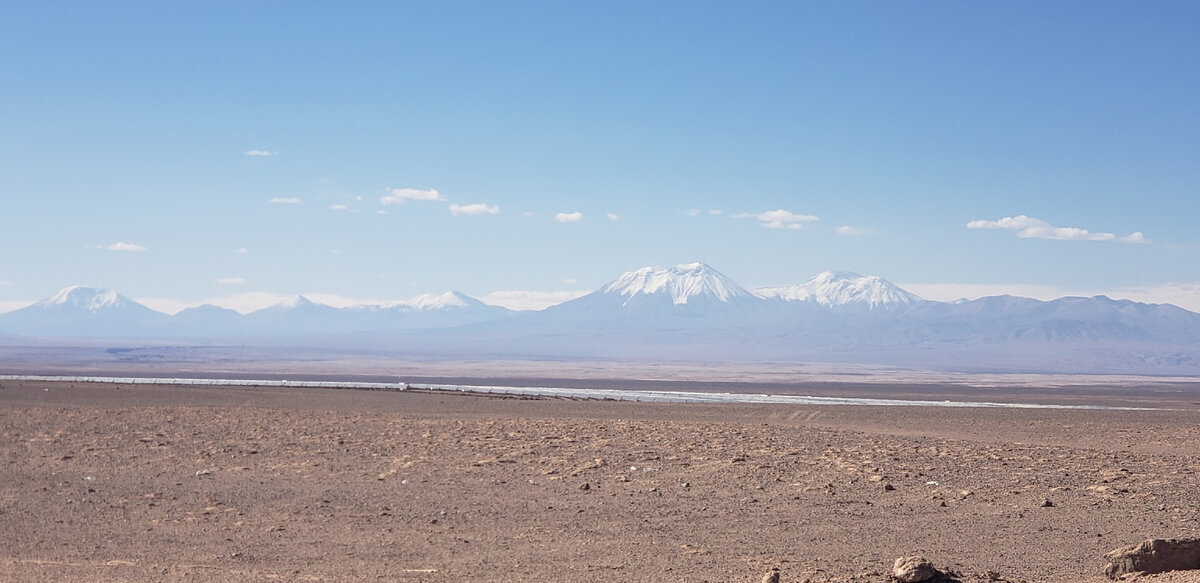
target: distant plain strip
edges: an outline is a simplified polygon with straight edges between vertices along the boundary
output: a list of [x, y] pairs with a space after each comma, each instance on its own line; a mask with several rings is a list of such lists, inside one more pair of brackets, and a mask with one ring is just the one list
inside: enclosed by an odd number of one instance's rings
[[222, 386], [251, 386], [305, 388], [333, 388], [367, 390], [403, 391], [410, 389], [433, 391], [590, 400], [605, 400], [662, 403], [713, 403], [873, 406], [908, 406], [974, 408], [1052, 409], [1147, 411], [1174, 410], [1165, 408], [989, 402], [913, 400], [715, 392], [675, 391], [648, 391], [621, 389], [605, 389], [437, 384], [396, 382], [392, 383], [321, 381], [171, 378], [20, 375], [0, 375], [0, 381], [30, 381], [152, 385]]

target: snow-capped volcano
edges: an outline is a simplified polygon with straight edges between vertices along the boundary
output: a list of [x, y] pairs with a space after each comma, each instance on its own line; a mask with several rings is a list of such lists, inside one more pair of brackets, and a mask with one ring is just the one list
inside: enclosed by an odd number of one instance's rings
[[792, 302], [811, 302], [827, 308], [857, 307], [871, 310], [916, 304], [925, 300], [877, 276], [862, 276], [852, 272], [842, 271], [827, 271], [817, 275], [805, 283], [789, 287], [763, 288], [755, 290], [760, 296]]
[[319, 304], [310, 300], [306, 297], [302, 295], [295, 295], [266, 308], [266, 310], [290, 310], [310, 308], [311, 307], [324, 306], [323, 304]]
[[50, 336], [73, 336], [90, 337], [108, 335], [153, 335], [159, 331], [159, 326], [169, 320], [169, 316], [153, 310], [114, 291], [78, 285], [63, 289], [49, 297], [26, 307], [1, 315], [0, 322], [5, 330], [14, 333]]
[[646, 267], [623, 274], [618, 278], [600, 290], [601, 294], [627, 297], [626, 304], [641, 296], [668, 296], [675, 305], [685, 304], [696, 298], [704, 298], [726, 303], [742, 300], [754, 300], [756, 296], [716, 270], [703, 263], [692, 263], [668, 267]]
[[441, 294], [422, 294], [404, 301], [388, 305], [387, 307], [405, 307], [420, 310], [436, 310], [454, 308], [464, 308], [472, 306], [486, 305], [476, 299], [456, 291], [452, 291]]
[[42, 309], [80, 309], [89, 311], [94, 313], [102, 310], [119, 308], [129, 305], [133, 302], [113, 291], [78, 285], [74, 285], [63, 289], [51, 296], [32, 305]]

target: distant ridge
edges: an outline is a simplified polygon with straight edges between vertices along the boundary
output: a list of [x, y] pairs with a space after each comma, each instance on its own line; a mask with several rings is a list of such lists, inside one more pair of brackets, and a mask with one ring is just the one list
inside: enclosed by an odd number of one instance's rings
[[1200, 315], [1177, 307], [1095, 297], [1067, 297], [1047, 302], [1004, 295], [951, 303], [925, 300], [881, 278], [840, 271], [826, 271], [798, 285], [748, 290], [703, 262], [664, 267], [645, 267], [627, 272], [585, 296], [535, 312], [514, 312], [454, 291], [385, 304], [336, 308], [299, 295], [246, 315], [210, 305], [187, 309], [169, 317], [112, 291], [80, 286], [68, 287], [35, 304], [0, 315], [0, 334], [18, 337], [132, 339], [271, 347], [300, 346], [330, 351], [415, 355], [438, 359], [493, 358], [810, 362], [850, 363], [945, 370], [1008, 372], [1066, 372], [1200, 375]]

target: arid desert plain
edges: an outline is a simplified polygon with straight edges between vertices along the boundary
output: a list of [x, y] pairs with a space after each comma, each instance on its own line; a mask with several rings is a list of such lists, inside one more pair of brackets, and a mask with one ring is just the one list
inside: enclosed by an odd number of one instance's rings
[[[640, 403], [491, 397], [457, 394], [286, 388], [146, 386], [5, 380], [0, 387], [0, 580], [33, 582], [286, 581], [622, 581], [757, 582], [774, 567], [784, 582], [885, 581], [895, 558], [919, 553], [961, 581], [1100, 582], [1105, 552], [1146, 539], [1200, 536], [1200, 407], [1193, 401], [1165, 400], [1171, 410], [1097, 410]], [[1149, 581], [1200, 581], [1193, 571], [1143, 577]]]

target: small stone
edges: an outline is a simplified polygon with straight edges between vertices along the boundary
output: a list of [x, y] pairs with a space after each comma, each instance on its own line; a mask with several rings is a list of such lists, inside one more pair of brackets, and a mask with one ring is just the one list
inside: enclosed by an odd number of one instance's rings
[[1046, 499], [1041, 503], [1040, 507], [1054, 507], [1054, 503], [1050, 500]]
[[780, 575], [778, 567], [774, 567], [762, 577], [762, 583], [780, 583]]
[[938, 570], [931, 563], [921, 556], [910, 556], [896, 559], [893, 566], [892, 578], [899, 583], [920, 583], [933, 580], [939, 575]]
[[586, 491], [590, 490], [590, 485], [589, 483], [585, 483], [580, 486], [580, 490]]
[[886, 483], [885, 485], [884, 483], [883, 489], [886, 491], [894, 491], [895, 487], [890, 483]]

